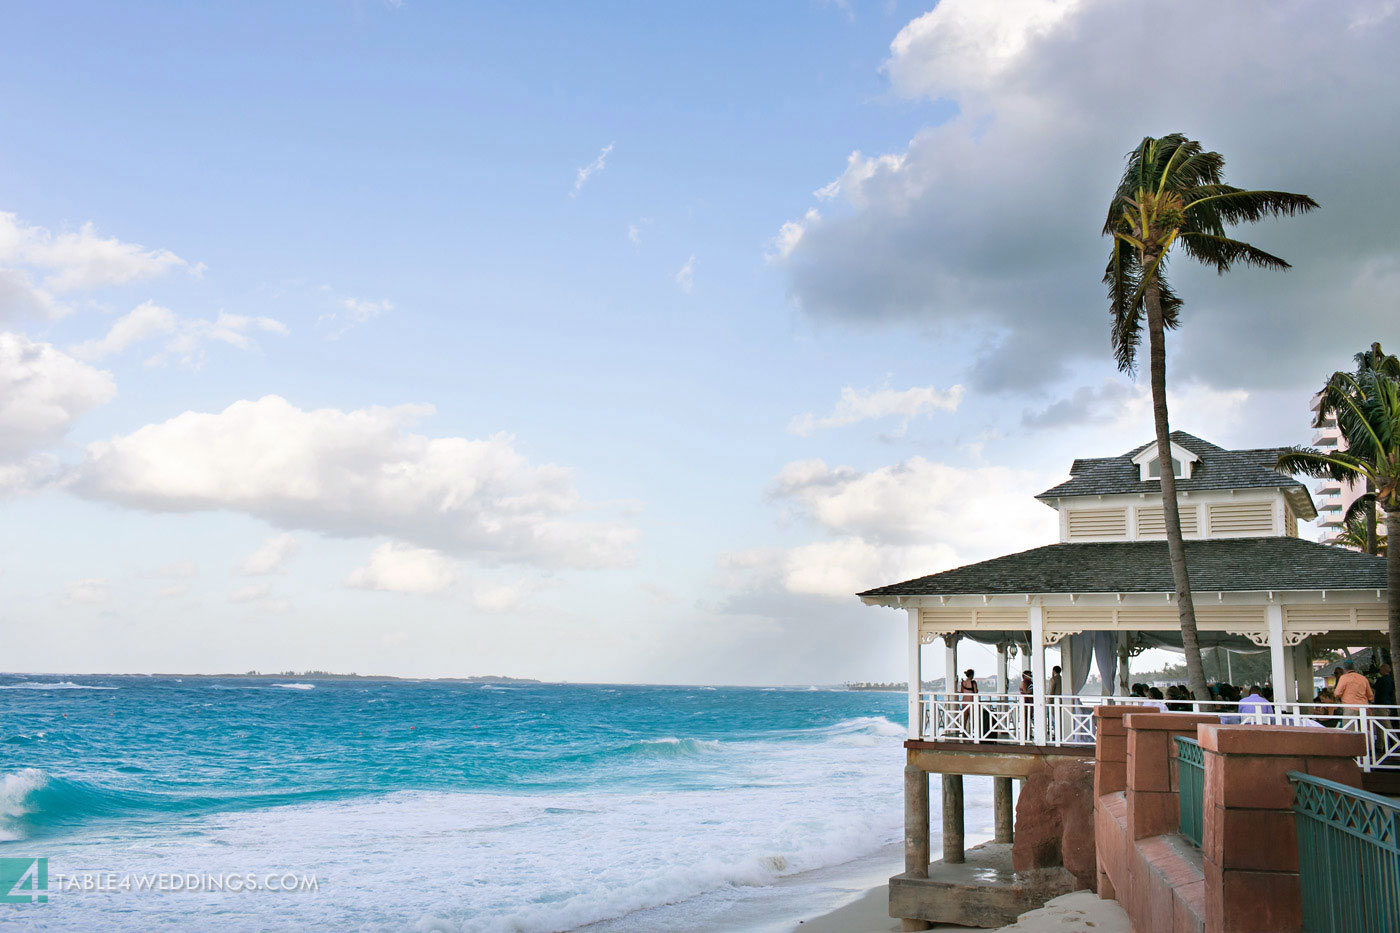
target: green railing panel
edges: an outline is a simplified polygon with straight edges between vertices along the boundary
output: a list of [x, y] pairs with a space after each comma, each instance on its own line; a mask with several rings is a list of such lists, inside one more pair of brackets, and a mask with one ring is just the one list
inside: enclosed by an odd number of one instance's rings
[[1202, 844], [1203, 832], [1204, 760], [1201, 748], [1195, 740], [1184, 736], [1176, 736], [1180, 833], [1199, 848]]
[[1310, 933], [1393, 933], [1400, 928], [1400, 802], [1343, 784], [1291, 771], [1287, 777], [1293, 782], [1304, 927]]

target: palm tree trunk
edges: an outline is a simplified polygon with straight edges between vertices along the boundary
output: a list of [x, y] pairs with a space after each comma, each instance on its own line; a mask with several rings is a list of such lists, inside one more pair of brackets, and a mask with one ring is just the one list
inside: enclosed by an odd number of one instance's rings
[[1396, 673], [1394, 669], [1397, 659], [1400, 659], [1400, 546], [1396, 546], [1400, 539], [1400, 510], [1385, 509], [1385, 520], [1388, 537], [1387, 557], [1388, 619], [1389, 643], [1393, 677]]
[[[1365, 548], [1367, 553], [1374, 556], [1378, 554], [1377, 521], [1377, 508], [1374, 500], [1367, 502], [1365, 509], [1365, 517], [1366, 537]], [[1366, 481], [1366, 493], [1375, 493], [1374, 481], [1368, 477]]]
[[[1175, 586], [1184, 653], [1189, 685], [1197, 700], [1207, 701], [1211, 699], [1204, 672], [1183, 543], [1172, 463], [1166, 389], [1165, 333], [1158, 286], [1154, 277], [1145, 290], [1144, 297], [1147, 310], [1150, 350], [1150, 380], [1168, 550]], [[1151, 268], [1156, 256], [1147, 256], [1143, 268]]]

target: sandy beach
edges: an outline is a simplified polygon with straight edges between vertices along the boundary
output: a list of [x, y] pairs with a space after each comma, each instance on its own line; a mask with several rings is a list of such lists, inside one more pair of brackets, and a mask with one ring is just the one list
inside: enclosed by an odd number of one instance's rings
[[[1080, 891], [1051, 900], [1041, 909], [1022, 915], [1015, 924], [1000, 929], [999, 933], [1081, 933], [1091, 929], [1097, 933], [1129, 933], [1130, 926], [1127, 915], [1115, 901], [1100, 900], [1093, 892]], [[869, 890], [855, 900], [827, 914], [799, 922], [791, 928], [792, 933], [899, 933], [901, 922], [887, 917], [888, 885], [880, 885]], [[965, 931], [969, 928], [952, 925], [935, 927], [937, 931]]]

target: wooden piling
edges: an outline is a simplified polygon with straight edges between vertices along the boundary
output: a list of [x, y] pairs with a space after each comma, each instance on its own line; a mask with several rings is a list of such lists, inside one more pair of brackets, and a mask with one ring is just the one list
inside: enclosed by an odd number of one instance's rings
[[943, 861], [948, 864], [960, 864], [964, 862], [964, 792], [962, 775], [945, 773], [941, 775], [942, 795]]
[[1014, 816], [1012, 788], [1012, 777], [994, 777], [994, 793], [995, 843], [1013, 843]]

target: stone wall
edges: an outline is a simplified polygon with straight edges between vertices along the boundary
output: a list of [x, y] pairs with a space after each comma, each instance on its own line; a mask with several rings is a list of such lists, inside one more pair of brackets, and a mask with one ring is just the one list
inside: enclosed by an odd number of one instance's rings
[[[1288, 772], [1297, 771], [1360, 787], [1361, 775], [1355, 759], [1363, 750], [1364, 738], [1354, 733], [1317, 728], [1219, 724], [1214, 716], [1150, 712], [1124, 707], [1100, 707], [1098, 713], [1094, 815], [1099, 896], [1116, 899], [1131, 918], [1134, 930], [1221, 933], [1301, 930], [1296, 834]], [[1201, 743], [1205, 765], [1202, 848], [1179, 835], [1179, 792], [1174, 735], [1191, 735]]]

